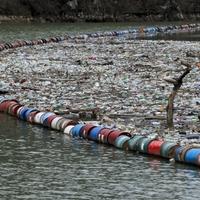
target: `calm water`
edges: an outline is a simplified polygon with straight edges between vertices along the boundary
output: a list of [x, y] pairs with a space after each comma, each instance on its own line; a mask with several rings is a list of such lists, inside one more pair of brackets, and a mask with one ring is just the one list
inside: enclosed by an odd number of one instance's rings
[[[141, 23], [85, 23], [52, 23], [46, 24], [30, 23], [1, 23], [0, 26], [0, 42], [5, 41], [7, 42], [19, 39], [26, 39], [45, 38], [47, 37], [68, 34], [73, 34], [91, 32], [103, 31], [116, 30], [122, 30], [131, 28], [141, 26]], [[195, 34], [185, 33], [177, 35], [178, 34], [168, 35], [161, 35], [154, 37], [150, 37], [150, 39], [161, 39], [184, 40], [200, 40], [200, 32], [196, 32]], [[155, 25], [167, 25], [167, 23], [158, 23], [154, 24], [149, 23], [143, 24], [142, 22], [142, 25], [150, 26]], [[173, 22], [174, 25], [175, 24], [180, 24], [180, 22]], [[192, 22], [185, 22], [185, 24], [190, 23]], [[168, 23], [170, 26], [173, 23]], [[147, 39], [145, 38], [140, 38], [143, 39]]]
[[60, 200], [65, 199], [198, 199], [200, 194], [199, 185], [200, 172], [198, 168], [180, 164], [171, 164], [166, 160], [161, 160], [157, 158], [143, 156], [125, 152], [114, 148], [78, 139], [71, 139], [59, 133], [42, 128], [38, 126], [33, 126], [6, 115], [0, 114], [0, 199], [31, 199], [35, 200], [44, 199]]

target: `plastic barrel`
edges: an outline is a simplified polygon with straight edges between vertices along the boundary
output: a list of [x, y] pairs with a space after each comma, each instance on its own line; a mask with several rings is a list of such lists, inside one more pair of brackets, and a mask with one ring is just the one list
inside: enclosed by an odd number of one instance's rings
[[83, 131], [81, 135], [81, 136], [86, 139], [88, 138], [88, 135], [91, 130], [96, 127], [95, 125], [91, 124], [87, 124], [83, 127]]
[[63, 133], [70, 136], [73, 134], [71, 132], [74, 127], [73, 125], [70, 125], [66, 127]]
[[177, 144], [166, 142], [164, 142], [161, 147], [160, 155], [164, 158], [173, 158], [175, 153], [175, 147], [177, 147]]
[[53, 116], [48, 117], [47, 121], [47, 125], [50, 129], [52, 121], [57, 117], [57, 115], [53, 115]]
[[52, 120], [51, 124], [51, 128], [57, 130], [57, 124], [59, 121], [60, 120], [64, 119], [62, 118], [64, 117], [58, 116]]
[[46, 119], [51, 116], [55, 115], [55, 113], [51, 112], [46, 112], [41, 116], [40, 120], [42, 121], [40, 121], [41, 123], [42, 125]]
[[109, 134], [108, 139], [108, 143], [112, 145], [116, 144], [115, 143], [116, 138], [122, 135], [125, 135], [131, 137], [131, 134], [127, 132], [123, 131], [116, 130], [114, 131], [113, 131]]
[[57, 116], [55, 113], [50, 112], [46, 113], [45, 115], [43, 115], [41, 120], [43, 125], [43, 126], [48, 127], [49, 125], [49, 119], [53, 116], [57, 117], [55, 116]]
[[99, 126], [94, 128], [89, 132], [88, 137], [88, 139], [95, 141], [99, 141], [99, 135], [101, 131], [103, 128], [104, 127]]
[[26, 118], [27, 116], [27, 111], [29, 113], [33, 111], [35, 111], [33, 110], [35, 109], [25, 108], [21, 110], [20, 113], [20, 119], [24, 120], [28, 119]]
[[25, 116], [25, 120], [29, 121], [28, 120], [29, 115], [33, 112], [38, 111], [38, 110], [34, 108], [30, 108], [30, 109], [26, 111]]
[[181, 162], [185, 162], [185, 156], [186, 154], [189, 150], [195, 148], [192, 146], [185, 146], [179, 154], [179, 157]]
[[34, 123], [34, 120], [35, 116], [41, 111], [35, 111], [31, 112], [28, 116], [27, 121], [31, 123]]
[[159, 140], [153, 140], [153, 141], [149, 143], [148, 148], [148, 154], [155, 155], [160, 155], [161, 147], [164, 142], [165, 141]]
[[18, 104], [14, 105], [13, 106], [9, 108], [9, 114], [13, 116], [14, 116], [14, 111], [17, 107], [18, 108], [22, 106]]
[[61, 126], [62, 124], [65, 120], [65, 118], [63, 118], [58, 121], [56, 126], [56, 130], [61, 130]]
[[115, 141], [114, 146], [118, 148], [123, 149], [125, 145], [125, 143], [129, 141], [130, 139], [130, 137], [125, 135], [120, 135], [122, 136], [117, 137]]
[[108, 137], [110, 133], [114, 131], [113, 129], [109, 129], [105, 128], [106, 129], [102, 129], [99, 134], [99, 139], [98, 140], [103, 143], [106, 144], [108, 144]]
[[19, 105], [17, 102], [13, 102], [13, 103], [9, 105], [7, 112], [12, 115], [13, 108]]
[[188, 150], [185, 155], [185, 162], [187, 163], [194, 164], [198, 166], [200, 166], [200, 148], [194, 148], [189, 150]]
[[131, 137], [129, 141], [128, 142], [128, 149], [130, 150], [137, 151], [137, 143], [140, 139], [145, 138], [147, 137], [139, 135], [134, 135], [136, 136]]
[[6, 113], [8, 109], [9, 105], [10, 105], [14, 102], [13, 101], [7, 100], [5, 101], [3, 101], [0, 105], [0, 111], [5, 112]]
[[61, 127], [61, 131], [64, 131], [65, 128], [70, 125], [76, 125], [77, 123], [77, 121], [75, 121], [68, 119], [64, 119], [66, 120], [62, 122]]
[[76, 126], [72, 125], [68, 125], [70, 126], [75, 126], [72, 128], [71, 133], [73, 137], [81, 137], [81, 133], [83, 130], [84, 124], [79, 124], [75, 125]]
[[25, 109], [24, 108], [24, 106], [20, 107], [17, 111], [17, 115], [16, 115], [19, 119], [20, 115], [21, 110]]
[[40, 120], [42, 115], [46, 112], [40, 112], [36, 114], [34, 118], [34, 123], [39, 124], [41, 124], [41, 120]]
[[13, 107], [12, 114], [13, 116], [17, 116], [18, 110], [23, 107], [23, 105], [20, 105]]
[[136, 142], [136, 147], [137, 151], [139, 151], [141, 153], [148, 153], [148, 145], [154, 140], [147, 137], [144, 137], [140, 139]]
[[175, 155], [174, 159], [177, 161], [181, 162], [181, 158], [180, 157], [181, 153], [184, 148], [185, 147], [179, 146], [181, 147], [177, 147], [175, 150]]

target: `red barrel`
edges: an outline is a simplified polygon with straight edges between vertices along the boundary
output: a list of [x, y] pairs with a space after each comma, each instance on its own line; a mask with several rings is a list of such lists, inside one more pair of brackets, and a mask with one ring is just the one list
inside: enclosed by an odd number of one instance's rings
[[99, 141], [105, 144], [108, 144], [108, 137], [110, 133], [114, 131], [115, 130], [104, 128], [106, 129], [102, 129], [100, 132], [99, 137]]
[[24, 106], [23, 105], [20, 105], [13, 107], [12, 111], [12, 115], [15, 116], [17, 116], [17, 113], [20, 108]]
[[91, 124], [86, 124], [83, 128], [83, 132], [81, 134], [82, 137], [86, 139], [87, 137], [88, 139], [88, 135], [91, 130], [96, 127], [95, 125]]
[[112, 145], [116, 144], [115, 143], [116, 138], [122, 135], [125, 135], [131, 137], [131, 134], [127, 132], [118, 130], [114, 130], [116, 131], [113, 131], [109, 134], [108, 139], [108, 143]]
[[9, 101], [5, 101], [0, 104], [0, 111], [5, 112], [7, 112], [9, 105], [12, 105], [10, 104], [14, 102], [15, 101], [11, 101], [7, 100]]
[[11, 105], [8, 106], [7, 112], [10, 114], [12, 114], [12, 112], [13, 108], [19, 105], [17, 102], [13, 102], [9, 104]]
[[57, 115], [53, 115], [53, 116], [48, 117], [47, 124], [48, 127], [51, 127], [51, 122], [57, 117], [59, 117]]
[[148, 154], [155, 155], [159, 155], [160, 157], [161, 147], [164, 142], [165, 141], [159, 140], [153, 140], [153, 141], [149, 143], [148, 148], [148, 152], [147, 150]]

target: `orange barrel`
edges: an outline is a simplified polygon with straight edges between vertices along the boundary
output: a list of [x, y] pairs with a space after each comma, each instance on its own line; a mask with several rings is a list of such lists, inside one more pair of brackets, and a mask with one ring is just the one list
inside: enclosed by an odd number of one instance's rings
[[149, 143], [148, 148], [148, 154], [155, 155], [159, 155], [160, 157], [161, 147], [164, 142], [165, 141], [159, 140], [153, 140], [153, 141]]
[[108, 144], [114, 145], [115, 143], [116, 138], [122, 135], [125, 135], [131, 137], [131, 134], [127, 132], [118, 130], [115, 130], [111, 132], [108, 137]]
[[74, 125], [70, 125], [65, 128], [63, 133], [67, 135], [72, 136], [72, 132], [71, 132], [74, 127]]
[[130, 139], [130, 137], [125, 135], [120, 135], [122, 136], [117, 137], [115, 141], [114, 146], [121, 149], [124, 149], [125, 145], [125, 143], [127, 143]]
[[130, 150], [137, 151], [138, 149], [138, 141], [143, 138], [147, 138], [145, 136], [139, 135], [136, 135], [132, 136], [128, 142], [128, 150]]
[[99, 141], [105, 144], [108, 144], [108, 137], [110, 133], [114, 131], [113, 129], [109, 129], [105, 128], [106, 129], [102, 129], [100, 132], [99, 137]]
[[70, 125], [74, 125], [78, 124], [78, 122], [73, 120], [68, 119], [64, 119], [66, 120], [62, 122], [61, 127], [61, 131], [64, 131], [65, 128]]
[[91, 130], [96, 127], [95, 125], [91, 124], [86, 124], [83, 128], [83, 130], [81, 134], [81, 138], [82, 137], [86, 139], [88, 138], [88, 135]]

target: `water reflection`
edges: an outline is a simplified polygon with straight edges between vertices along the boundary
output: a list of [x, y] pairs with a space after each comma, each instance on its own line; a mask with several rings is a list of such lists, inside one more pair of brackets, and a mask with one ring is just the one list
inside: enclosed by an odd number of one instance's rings
[[198, 168], [180, 164], [173, 164], [166, 160], [158, 158], [146, 156], [131, 152], [122, 151], [115, 148], [104, 145], [100, 145], [96, 143], [74, 138], [70, 138], [60, 133], [26, 123], [5, 115], [0, 114], [0, 169], [2, 173], [0, 175], [0, 199], [175, 199], [192, 199], [197, 198], [200, 194], [198, 185], [200, 172]]

